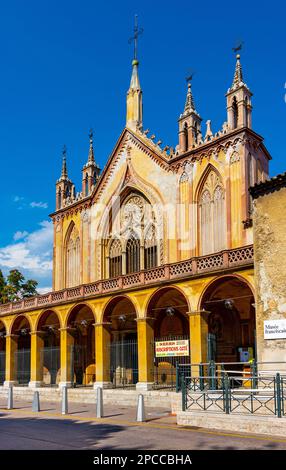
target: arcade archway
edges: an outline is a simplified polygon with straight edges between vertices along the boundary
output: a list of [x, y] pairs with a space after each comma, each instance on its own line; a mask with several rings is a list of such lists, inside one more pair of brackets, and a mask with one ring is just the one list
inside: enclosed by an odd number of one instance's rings
[[154, 380], [155, 386], [162, 387], [162, 386], [171, 387], [175, 387], [176, 375], [176, 364], [184, 365], [190, 364], [190, 358], [189, 323], [188, 315], [189, 307], [188, 302], [185, 296], [179, 289], [172, 287], [166, 287], [155, 292], [150, 300], [147, 311], [147, 316], [153, 319], [154, 333], [154, 344], [153, 348], [154, 354]]
[[202, 298], [201, 304], [201, 308], [209, 312], [208, 319], [208, 329], [209, 333], [208, 350], [208, 360], [213, 360], [224, 363], [231, 362], [246, 362], [255, 355], [255, 317], [254, 298], [253, 293], [247, 282], [241, 278], [233, 276], [224, 276], [211, 283], [207, 288]]
[[138, 381], [138, 356], [136, 310], [132, 302], [128, 297], [120, 296], [111, 300], [105, 309], [103, 321], [108, 324], [110, 336], [110, 342], [106, 346], [109, 350], [107, 355], [109, 358], [109, 369], [110, 383], [115, 387], [129, 387], [135, 385]]
[[31, 364], [31, 334], [30, 336], [31, 329], [30, 324], [27, 318], [23, 315], [19, 315], [15, 320], [12, 327], [11, 334], [16, 344], [14, 355], [14, 360], [15, 380], [21, 385], [28, 385], [30, 380]]
[[60, 322], [57, 314], [53, 310], [48, 310], [41, 315], [37, 328], [38, 332], [42, 339], [42, 343], [40, 367], [42, 368], [42, 377], [43, 385], [50, 385], [48, 386], [57, 385], [60, 381]]
[[92, 386], [95, 381], [96, 376], [95, 353], [95, 339], [94, 326], [95, 320], [92, 310], [87, 305], [81, 304], [74, 307], [69, 316], [67, 325], [69, 329], [70, 333], [73, 337], [73, 343], [71, 346], [71, 379], [74, 386]]

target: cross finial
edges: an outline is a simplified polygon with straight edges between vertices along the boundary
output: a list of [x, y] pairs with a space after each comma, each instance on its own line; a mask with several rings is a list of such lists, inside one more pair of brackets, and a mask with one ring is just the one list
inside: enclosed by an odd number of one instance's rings
[[136, 13], [134, 23], [134, 35], [130, 38], [128, 42], [130, 43], [134, 42], [134, 55], [133, 60], [136, 61], [137, 61], [137, 54], [138, 40], [138, 36], [142, 34], [143, 32], [143, 28], [138, 28], [138, 16]]
[[90, 128], [89, 135], [90, 142], [92, 145], [93, 141], [93, 130], [94, 129]]

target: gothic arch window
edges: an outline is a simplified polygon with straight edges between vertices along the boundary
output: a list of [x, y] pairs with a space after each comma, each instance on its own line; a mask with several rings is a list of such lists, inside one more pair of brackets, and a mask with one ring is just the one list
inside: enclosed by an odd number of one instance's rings
[[186, 122], [184, 125], [184, 150], [187, 151], [189, 147], [188, 138], [188, 125]]
[[140, 242], [139, 238], [137, 238], [135, 234], [132, 234], [128, 240], [126, 244], [126, 272], [127, 274], [135, 272], [140, 271]]
[[120, 276], [122, 273], [122, 247], [121, 243], [119, 239], [114, 239], [111, 244], [110, 246], [109, 255], [109, 274], [111, 278], [114, 277]]
[[60, 209], [62, 205], [62, 194], [61, 189], [58, 190], [57, 199], [57, 205], [58, 209]]
[[[247, 163], [248, 183], [248, 189], [254, 185], [255, 183], [254, 173], [253, 168], [253, 159], [251, 153], [249, 153], [248, 156]], [[248, 192], [248, 209], [250, 214], [252, 213], [253, 209], [253, 202], [252, 197], [249, 191]]]
[[161, 214], [156, 207], [151, 204], [144, 195], [135, 190], [127, 193], [116, 207], [114, 211], [110, 211], [108, 217], [106, 217], [106, 233], [102, 247], [102, 255], [105, 259], [104, 268], [104, 275], [110, 278], [135, 272], [145, 269], [150, 269], [159, 265], [163, 262], [164, 247], [162, 234], [163, 226], [161, 219]]
[[194, 142], [197, 143], [198, 141], [198, 125], [197, 120], [194, 125]]
[[88, 174], [86, 174], [85, 177], [85, 196], [87, 196], [89, 192], [88, 176]]
[[211, 170], [208, 175], [201, 189], [199, 197], [199, 218], [200, 250], [202, 255], [217, 252], [226, 248], [226, 217], [225, 194], [221, 179], [219, 175], [215, 171]]
[[144, 269], [150, 269], [156, 267], [158, 263], [157, 260], [158, 253], [157, 252], [156, 231], [154, 225], [152, 225], [147, 231], [144, 238]]
[[237, 128], [238, 124], [238, 108], [237, 101], [236, 97], [234, 97], [232, 103], [232, 109], [233, 123], [233, 127], [234, 129]]
[[261, 162], [258, 158], [257, 163], [257, 183], [263, 182], [264, 180], [264, 175]]
[[74, 224], [67, 239], [66, 248], [66, 287], [72, 287], [80, 285], [80, 239], [78, 231]]

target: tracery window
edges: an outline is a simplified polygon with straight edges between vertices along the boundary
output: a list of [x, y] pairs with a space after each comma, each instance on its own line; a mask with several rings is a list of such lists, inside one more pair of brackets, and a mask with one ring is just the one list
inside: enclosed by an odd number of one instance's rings
[[130, 238], [128, 240], [126, 246], [126, 272], [127, 274], [139, 271], [140, 269], [140, 241], [133, 233]]
[[144, 269], [150, 269], [156, 267], [158, 263], [157, 260], [157, 248], [156, 237], [156, 233], [154, 225], [152, 225], [147, 232], [145, 236], [144, 247]]
[[201, 254], [203, 255], [220, 251], [226, 248], [226, 218], [225, 195], [223, 186], [220, 178], [215, 171], [211, 171], [206, 180], [201, 191], [199, 199], [199, 214], [200, 246]]
[[158, 225], [155, 215], [155, 211], [150, 203], [144, 196], [137, 192], [131, 192], [122, 202], [115, 215], [111, 219], [109, 216], [109, 237], [104, 248], [106, 260], [105, 266], [107, 275], [111, 278], [155, 267], [162, 262], [162, 225]]
[[109, 254], [110, 254], [109, 259], [109, 271], [110, 277], [116, 277], [121, 275], [122, 273], [122, 247], [121, 243], [119, 239], [115, 239], [111, 244]]

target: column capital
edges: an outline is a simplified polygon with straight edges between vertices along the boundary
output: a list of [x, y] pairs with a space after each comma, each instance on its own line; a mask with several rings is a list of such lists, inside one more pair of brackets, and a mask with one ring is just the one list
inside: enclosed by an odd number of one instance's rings
[[203, 316], [204, 315], [208, 316], [211, 312], [212, 311], [202, 310], [198, 310], [194, 311], [190, 311], [186, 312], [189, 316], [201, 316], [199, 315]]
[[156, 319], [153, 317], [139, 317], [141, 318], [136, 318], [135, 321], [138, 322], [150, 321], [154, 321]]
[[93, 326], [95, 327], [104, 326], [108, 326], [112, 325], [112, 322], [97, 322], [99, 323], [94, 323]]
[[68, 332], [72, 333], [76, 332], [76, 328], [72, 327], [68, 327], [70, 326], [66, 327], [57, 329], [61, 332], [67, 331]]
[[20, 335], [12, 334], [9, 334], [5, 335], [5, 338], [12, 338], [16, 339], [19, 338]]
[[37, 330], [39, 331], [32, 331], [31, 330], [30, 335], [45, 335], [46, 333], [46, 332], [42, 330]]

